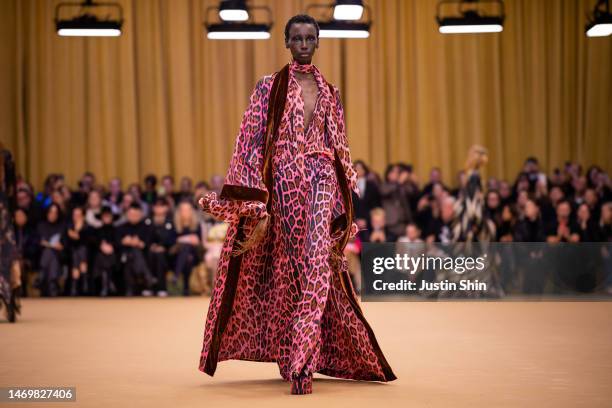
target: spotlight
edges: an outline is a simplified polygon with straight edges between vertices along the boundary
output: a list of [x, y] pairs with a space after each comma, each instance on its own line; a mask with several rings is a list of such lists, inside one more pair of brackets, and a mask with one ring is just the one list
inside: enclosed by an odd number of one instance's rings
[[[270, 39], [270, 30], [272, 26], [272, 14], [269, 8], [265, 6], [256, 6], [246, 7], [246, 1], [226, 0], [228, 1], [222, 1], [219, 7], [212, 6], [207, 8], [206, 15], [206, 20], [204, 23], [207, 33], [207, 38], [212, 40], [227, 39], [231, 40], [248, 39]], [[252, 17], [248, 10], [255, 10], [258, 9], [265, 10], [268, 15], [268, 23], [263, 23], [247, 22]], [[208, 17], [211, 10], [218, 10], [218, 15], [221, 21], [216, 23], [211, 23]], [[242, 10], [246, 13], [247, 19], [240, 21], [237, 20], [238, 13], [234, 12], [238, 10]], [[226, 18], [229, 15], [233, 20]], [[231, 11], [229, 14], [223, 12]], [[244, 7], [240, 9], [237, 7]]]
[[245, 0], [222, 0], [219, 9], [219, 16], [221, 20], [226, 21], [244, 21], [248, 20], [249, 16]]
[[207, 27], [208, 31], [207, 38], [210, 39], [269, 39], [270, 35], [269, 31], [271, 27], [261, 24], [233, 24], [222, 23], [218, 24], [212, 24]]
[[[312, 4], [308, 6], [306, 12], [312, 15], [308, 10], [315, 9], [323, 9], [322, 18], [317, 21], [320, 29], [319, 34], [319, 38], [369, 38], [369, 31], [372, 23], [370, 8], [361, 1], [353, 0], [336, 0], [335, 4]], [[367, 12], [367, 19], [363, 12], [365, 8]], [[333, 7], [333, 17], [331, 12]]]
[[[505, 17], [503, 0], [443, 0], [438, 3], [436, 19], [439, 25], [439, 32], [443, 34], [482, 33], [494, 33], [503, 31], [503, 22]], [[498, 5], [498, 14], [494, 15], [486, 15], [478, 11], [478, 4], [490, 3]], [[450, 4], [455, 5], [459, 14], [446, 17], [442, 17], [442, 6]]]
[[[92, 0], [86, 0], [81, 3], [60, 3], [56, 6], [55, 15], [56, 30], [59, 36], [81, 36], [104, 37], [115, 37], [121, 35], [121, 29], [123, 21], [123, 11], [121, 6], [117, 3], [96, 3]], [[92, 12], [97, 8], [104, 8], [113, 9], [117, 11], [115, 18], [110, 18], [102, 19]], [[82, 11], [73, 17], [68, 19], [64, 19], [60, 18], [61, 10], [78, 8]]]
[[587, 23], [585, 30], [587, 37], [595, 37], [608, 36], [612, 34], [612, 15], [610, 12], [610, 7], [609, 0], [598, 0], [593, 11], [591, 19]]
[[336, 20], [359, 20], [363, 13], [363, 0], [336, 0], [333, 17]]
[[320, 30], [319, 35], [320, 38], [369, 38], [369, 25], [364, 23], [351, 23], [336, 21], [330, 22], [318, 22]]

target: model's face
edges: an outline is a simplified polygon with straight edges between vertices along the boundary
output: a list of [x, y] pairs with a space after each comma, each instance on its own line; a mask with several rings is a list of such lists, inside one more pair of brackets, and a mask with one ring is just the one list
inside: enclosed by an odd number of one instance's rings
[[293, 59], [300, 64], [310, 64], [315, 51], [319, 44], [316, 29], [314, 25], [306, 23], [293, 23], [289, 30], [289, 36], [286, 40], [286, 48], [290, 49]]

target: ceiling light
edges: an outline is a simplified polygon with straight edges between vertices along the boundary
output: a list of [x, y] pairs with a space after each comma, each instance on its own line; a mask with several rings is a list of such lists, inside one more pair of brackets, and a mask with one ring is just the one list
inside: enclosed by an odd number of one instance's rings
[[221, 20], [226, 21], [245, 21], [249, 19], [249, 15], [245, 0], [222, 0], [219, 9], [219, 16]]
[[333, 18], [336, 20], [358, 20], [362, 17], [363, 11], [363, 0], [337, 0], [334, 9]]
[[[77, 36], [100, 37], [116, 37], [121, 35], [121, 29], [123, 21], [123, 11], [120, 5], [116, 3], [96, 3], [92, 0], [86, 0], [81, 3], [60, 3], [56, 6], [55, 19], [57, 33], [61, 36]], [[101, 18], [93, 12], [102, 8], [116, 10], [116, 15], [112, 17]], [[76, 13], [70, 18], [61, 18], [62, 10], [77, 8], [81, 11], [77, 15]]]
[[318, 23], [320, 28], [319, 37], [322, 38], [369, 38], [369, 24], [361, 23], [351, 23], [345, 22], [333, 21], [331, 22], [322, 22]]
[[589, 37], [599, 37], [612, 35], [612, 15], [610, 12], [610, 7], [609, 0], [598, 0], [590, 19], [585, 28], [586, 35]]
[[[321, 18], [317, 19], [319, 27], [319, 38], [368, 38], [370, 34], [371, 20], [371, 12], [369, 7], [360, 0], [337, 0], [332, 4], [312, 4], [308, 6], [306, 12], [312, 15], [308, 10], [315, 9], [323, 10]], [[364, 8], [367, 13], [364, 13]]]
[[[269, 39], [272, 26], [272, 14], [269, 8], [265, 6], [254, 6], [246, 7], [246, 0], [221, 0], [219, 7], [211, 6], [206, 11], [206, 20], [204, 23], [207, 33], [207, 38], [213, 40], [240, 40], [247, 39], [251, 40], [260, 39]], [[253, 21], [252, 10], [263, 10], [267, 12], [268, 17], [268, 21], [264, 23]], [[215, 22], [210, 22], [209, 18], [211, 10], [218, 10], [217, 15], [221, 21]], [[247, 18], [243, 21], [236, 21], [239, 9], [246, 12]], [[229, 14], [223, 13], [228, 11]]]
[[269, 39], [270, 35], [269, 31], [271, 27], [261, 24], [235, 24], [222, 23], [218, 24], [213, 24], [208, 26], [207, 39], [229, 39], [233, 40], [242, 39]]
[[[503, 22], [505, 18], [503, 0], [443, 0], [438, 3], [438, 9], [436, 19], [439, 25], [439, 32], [445, 34], [480, 33], [494, 33], [503, 31]], [[498, 13], [494, 15], [487, 15], [477, 9], [479, 4], [490, 3], [497, 4], [498, 8]], [[458, 14], [450, 16], [442, 16], [442, 7], [450, 4], [455, 4]]]

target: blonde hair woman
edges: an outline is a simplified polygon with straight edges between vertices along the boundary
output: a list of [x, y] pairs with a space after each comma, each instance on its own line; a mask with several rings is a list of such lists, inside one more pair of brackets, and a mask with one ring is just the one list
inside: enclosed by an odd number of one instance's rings
[[175, 270], [175, 277], [183, 276], [183, 296], [189, 296], [189, 279], [191, 274], [192, 268], [202, 261], [203, 253], [203, 247], [201, 241], [201, 229], [198, 218], [193, 206], [190, 201], [181, 201], [175, 210], [174, 221], [177, 237], [176, 244], [173, 251], [176, 255]]

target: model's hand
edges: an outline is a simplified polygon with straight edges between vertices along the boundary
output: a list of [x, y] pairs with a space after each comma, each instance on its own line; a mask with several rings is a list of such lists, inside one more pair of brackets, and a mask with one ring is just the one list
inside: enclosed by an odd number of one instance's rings
[[198, 202], [202, 210], [223, 221], [229, 221], [235, 218], [237, 214], [241, 204], [240, 202], [233, 200], [217, 199], [217, 196], [215, 192], [210, 192], [198, 200]]
[[216, 193], [214, 192], [209, 192], [198, 200], [198, 203], [201, 209], [205, 212], [210, 213], [211, 202], [216, 201]]

